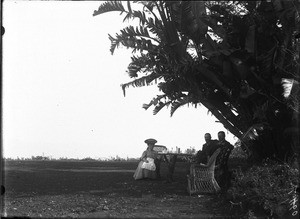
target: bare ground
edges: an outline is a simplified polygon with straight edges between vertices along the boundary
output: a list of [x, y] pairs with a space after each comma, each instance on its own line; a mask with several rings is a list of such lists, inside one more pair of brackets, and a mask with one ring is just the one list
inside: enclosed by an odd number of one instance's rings
[[51, 161], [45, 162], [22, 162], [18, 163], [6, 163], [5, 168], [5, 182], [6, 192], [4, 198], [4, 212], [3, 216], [14, 217], [41, 217], [45, 218], [53, 217], [92, 218], [230, 218], [231, 213], [228, 209], [228, 206], [221, 206], [217, 195], [201, 195], [189, 196], [186, 190], [187, 185], [186, 178], [186, 163], [177, 163], [173, 183], [167, 183], [164, 178], [167, 170], [166, 166], [162, 165], [162, 174], [163, 178], [160, 180], [144, 180], [136, 181], [132, 179], [133, 172], [137, 165], [135, 162], [83, 162], [55, 162]]

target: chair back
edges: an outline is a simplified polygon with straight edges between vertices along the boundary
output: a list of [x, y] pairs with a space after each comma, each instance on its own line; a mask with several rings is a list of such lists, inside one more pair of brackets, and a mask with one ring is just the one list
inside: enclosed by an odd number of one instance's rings
[[168, 149], [166, 148], [168, 147], [161, 145], [154, 145], [153, 150], [157, 152], [161, 152]]
[[222, 149], [218, 148], [209, 159], [207, 165], [209, 167], [213, 165], [213, 167], [216, 161], [216, 159], [219, 154], [221, 150]]

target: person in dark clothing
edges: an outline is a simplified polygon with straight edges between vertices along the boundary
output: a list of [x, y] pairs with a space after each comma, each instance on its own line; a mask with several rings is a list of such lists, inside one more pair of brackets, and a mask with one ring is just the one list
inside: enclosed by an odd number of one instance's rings
[[224, 131], [220, 131], [219, 133], [218, 131], [218, 138], [219, 140], [217, 144], [219, 147], [228, 147], [232, 149], [234, 148], [233, 145], [232, 145], [227, 141], [226, 141], [225, 137], [225, 133]]
[[204, 137], [206, 142], [207, 143], [203, 144], [202, 150], [199, 150], [196, 155], [196, 161], [197, 163], [201, 163], [205, 164], [207, 163], [209, 158], [219, 147], [217, 144], [219, 142], [216, 140], [212, 140], [211, 137], [210, 133], [206, 133]]
[[227, 161], [228, 163], [229, 156], [234, 146], [229, 143], [229, 142], [225, 140], [225, 134], [223, 131], [219, 131], [221, 132], [218, 132], [218, 136], [219, 142], [218, 140], [217, 146], [221, 148], [221, 150], [216, 160], [215, 178], [220, 186], [224, 191], [228, 188], [230, 184], [230, 180], [231, 174], [229, 170], [228, 171], [228, 166]]

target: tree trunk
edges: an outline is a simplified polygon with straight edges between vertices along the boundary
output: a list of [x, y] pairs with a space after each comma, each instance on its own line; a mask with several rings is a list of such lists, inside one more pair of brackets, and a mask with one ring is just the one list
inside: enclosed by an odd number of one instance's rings
[[238, 138], [239, 138], [243, 135], [242, 134], [238, 128], [237, 128], [224, 117], [214, 106], [207, 102], [202, 102], [203, 105], [220, 121], [224, 126], [227, 129], [234, 135]]

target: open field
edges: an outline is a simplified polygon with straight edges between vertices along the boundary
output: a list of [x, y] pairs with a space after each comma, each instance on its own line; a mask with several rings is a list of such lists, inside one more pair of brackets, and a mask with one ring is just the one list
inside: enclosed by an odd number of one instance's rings
[[186, 190], [187, 185], [186, 178], [186, 167], [187, 163], [181, 162], [177, 163], [174, 174], [174, 183], [166, 183], [165, 179], [167, 172], [167, 167], [165, 163], [162, 163], [161, 170], [162, 180], [145, 180], [135, 181], [132, 177], [138, 162], [101, 162], [97, 161], [93, 162], [74, 161], [6, 161], [4, 168], [4, 183], [6, 190], [4, 198], [4, 216], [54, 217], [100, 217], [139, 218], [143, 217], [162, 218], [224, 218], [224, 211], [218, 206], [215, 203], [216, 196], [189, 196]]

